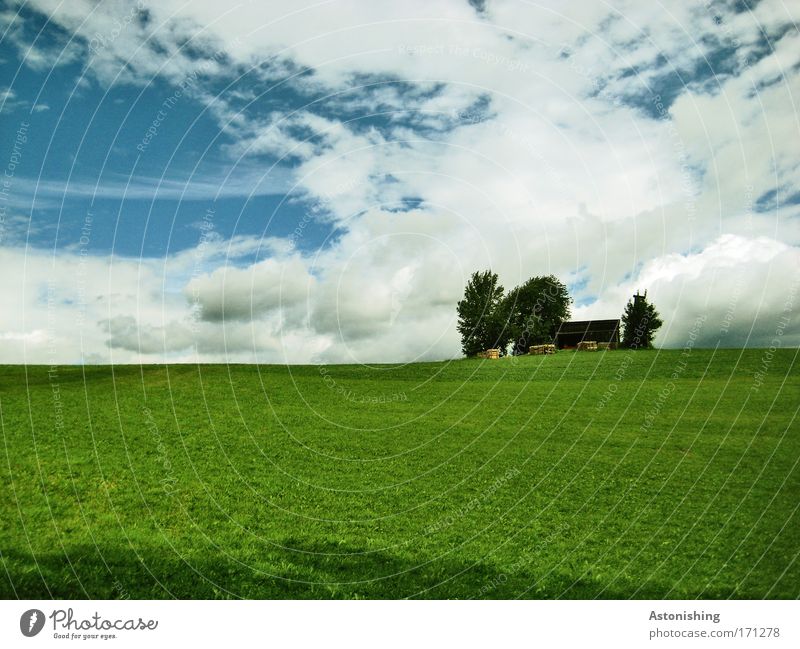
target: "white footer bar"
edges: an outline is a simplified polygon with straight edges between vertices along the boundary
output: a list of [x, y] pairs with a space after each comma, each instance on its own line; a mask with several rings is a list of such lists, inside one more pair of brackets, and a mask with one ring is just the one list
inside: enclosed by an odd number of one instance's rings
[[800, 647], [800, 602], [788, 601], [277, 601], [0, 601], [0, 647], [92, 646], [96, 643], [117, 647], [177, 647], [199, 642], [200, 646], [331, 647], [363, 648], [454, 647], [644, 647], [705, 646]]

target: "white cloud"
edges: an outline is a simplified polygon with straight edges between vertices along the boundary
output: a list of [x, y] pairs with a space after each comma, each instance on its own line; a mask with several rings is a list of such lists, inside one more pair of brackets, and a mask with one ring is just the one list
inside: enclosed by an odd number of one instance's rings
[[209, 321], [250, 320], [266, 313], [289, 310], [304, 301], [313, 287], [314, 279], [308, 272], [306, 264], [296, 255], [288, 258], [268, 259], [244, 268], [223, 266], [206, 275], [192, 279], [184, 292], [190, 300], [195, 301], [201, 310], [202, 318]]
[[800, 249], [763, 237], [749, 239], [735, 235], [724, 235], [700, 252], [693, 254], [671, 254], [653, 259], [646, 263], [636, 278], [610, 290], [597, 303], [575, 310], [580, 317], [593, 317], [621, 313], [624, 305], [633, 293], [646, 287], [651, 301], [655, 303], [665, 323], [656, 340], [656, 344], [674, 347], [683, 347], [694, 322], [701, 317], [707, 318], [697, 341], [697, 345], [729, 347], [752, 346], [768, 347], [776, 336], [781, 337], [783, 346], [800, 346]]
[[[466, 2], [361, 3], [252, 3], [231, 7], [212, 2], [160, 2], [114, 31], [128, 4], [40, 1], [32, 3], [84, 42], [97, 41], [89, 67], [99, 82], [146, 83], [157, 75], [175, 83], [201, 69], [207, 79], [230, 80], [245, 74], [246, 88], [216, 95], [210, 84], [196, 93], [238, 143], [227, 150], [235, 158], [287, 158], [294, 166], [291, 193], [308, 201], [315, 218], [329, 218], [343, 231], [333, 244], [307, 256], [272, 240], [269, 259], [243, 268], [240, 257], [262, 243], [251, 239], [219, 242], [192, 279], [192, 251], [160, 262], [92, 259], [94, 274], [107, 285], [93, 285], [90, 354], [124, 359], [191, 358], [196, 348], [204, 359], [251, 359], [290, 360], [406, 360], [457, 355], [454, 307], [470, 272], [493, 266], [508, 287], [539, 273], [586, 280], [579, 297], [598, 299], [575, 314], [615, 317], [634, 289], [648, 289], [668, 323], [658, 340], [677, 345], [699, 309], [716, 321], [736, 305], [725, 339], [763, 345], [782, 306], [800, 241], [795, 204], [759, 213], [755, 201], [777, 188], [798, 187], [796, 98], [799, 91], [797, 33], [787, 30], [761, 61], [746, 63], [762, 47], [761, 27], [771, 38], [798, 16], [761, 2], [751, 13], [687, 2], [664, 7], [656, 3], [554, 3], [491, 2], [481, 16]], [[51, 259], [33, 251], [14, 262], [25, 268], [27, 292], [3, 312], [27, 314], [28, 322], [7, 314], [7, 329], [23, 337], [47, 327], [37, 295], [49, 264], [66, 265], [55, 278], [74, 278], [76, 257]], [[694, 84], [691, 72], [711, 62], [725, 44], [737, 48], [731, 74]], [[679, 72], [689, 84], [660, 116], [652, 114], [662, 78]], [[297, 105], [256, 110], [257, 98], [275, 99], [274, 84], [291, 89]], [[76, 332], [66, 320], [56, 328], [65, 351]], [[49, 353], [32, 337], [22, 349], [33, 358]], [[252, 186], [252, 177], [231, 177], [240, 194]], [[48, 310], [66, 319], [75, 308], [65, 302]], [[195, 193], [213, 190], [214, 178], [189, 185]], [[194, 320], [193, 299], [203, 308], [204, 320]], [[169, 291], [164, 285], [164, 267], [171, 272]], [[120, 186], [110, 183], [102, 191], [119, 193]], [[797, 340], [795, 320], [786, 340]], [[745, 278], [733, 264], [748, 264]]]
[[266, 195], [284, 195], [291, 188], [293, 175], [285, 168], [278, 166], [266, 167], [253, 165], [240, 160], [238, 164], [219, 169], [204, 169], [202, 173], [194, 173], [182, 180], [172, 177], [153, 177], [143, 174], [126, 177], [119, 174], [108, 174], [93, 181], [80, 179], [56, 180], [15, 175], [11, 181], [15, 190], [9, 199], [19, 206], [30, 206], [33, 198], [40, 204], [56, 199], [57, 206], [66, 198], [82, 197], [119, 199], [174, 200], [213, 200], [234, 197], [248, 197]]

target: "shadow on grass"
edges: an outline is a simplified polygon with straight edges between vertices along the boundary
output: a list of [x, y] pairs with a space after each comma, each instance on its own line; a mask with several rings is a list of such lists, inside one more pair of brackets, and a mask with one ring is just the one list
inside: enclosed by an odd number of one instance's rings
[[[512, 564], [504, 567], [452, 557], [429, 560], [366, 550], [327, 542], [302, 543], [293, 538], [284, 544], [293, 550], [270, 549], [268, 554], [239, 559], [196, 553], [179, 556], [171, 550], [163, 551], [83, 546], [70, 547], [66, 553], [52, 552], [35, 555], [14, 551], [3, 552], [0, 573], [0, 598], [122, 599], [169, 598], [194, 599], [241, 598], [255, 599], [356, 598], [388, 599], [415, 598], [511, 599], [519, 597], [533, 599], [574, 598], [628, 599], [637, 588], [632, 583], [626, 590], [604, 588], [608, 584], [563, 573], [548, 573], [548, 568], [531, 562], [524, 566]], [[670, 588], [655, 586], [639, 590], [636, 598], [662, 598]], [[733, 593], [705, 591], [692, 596], [714, 599], [730, 597]]]

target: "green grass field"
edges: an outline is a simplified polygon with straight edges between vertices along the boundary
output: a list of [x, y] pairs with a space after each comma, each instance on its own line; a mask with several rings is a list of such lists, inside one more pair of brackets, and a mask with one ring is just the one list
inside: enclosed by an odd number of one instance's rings
[[2, 434], [0, 536], [0, 596], [42, 598], [405, 598], [795, 598], [800, 596], [800, 451], [798, 351], [791, 349], [769, 355], [763, 350], [561, 353], [555, 356], [383, 366], [157, 366], [0, 368]]

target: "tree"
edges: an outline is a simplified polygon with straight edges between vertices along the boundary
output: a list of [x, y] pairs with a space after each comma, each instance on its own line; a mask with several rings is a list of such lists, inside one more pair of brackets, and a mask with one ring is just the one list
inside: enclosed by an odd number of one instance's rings
[[531, 345], [552, 342], [560, 323], [570, 318], [570, 305], [572, 301], [566, 286], [553, 275], [533, 277], [520, 286], [514, 288], [507, 295], [504, 301], [503, 311], [508, 323], [508, 334], [513, 342], [512, 353], [516, 355], [527, 354]]
[[652, 343], [655, 333], [663, 324], [654, 305], [647, 301], [647, 291], [642, 296], [638, 293], [628, 302], [622, 315], [623, 333], [621, 344], [624, 348], [637, 349], [647, 349], [652, 348]]
[[504, 289], [499, 283], [497, 274], [488, 270], [473, 273], [465, 289], [464, 299], [458, 302], [457, 310], [458, 318], [457, 328], [461, 336], [463, 353], [467, 356], [475, 356], [478, 352], [493, 348], [499, 348], [501, 355], [505, 355], [505, 350], [508, 344], [508, 335], [505, 322], [500, 308], [503, 302]]

